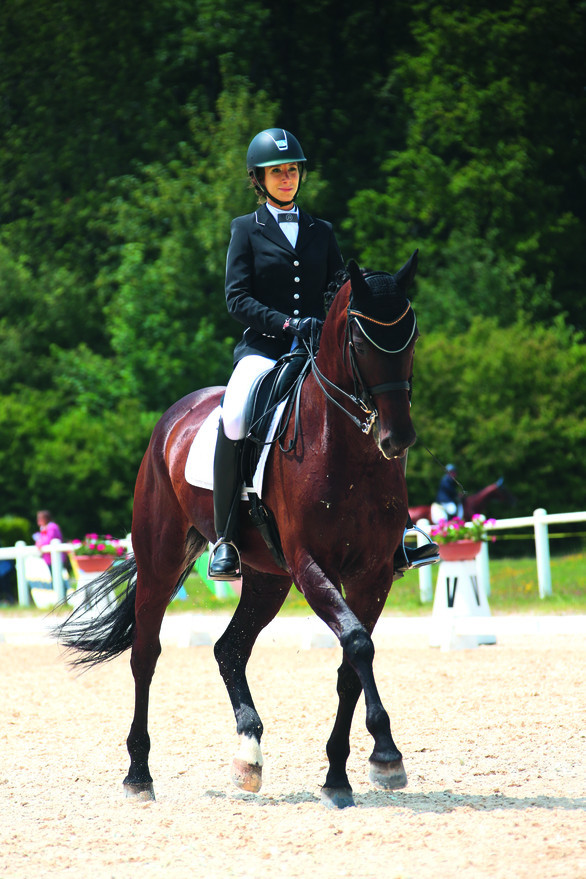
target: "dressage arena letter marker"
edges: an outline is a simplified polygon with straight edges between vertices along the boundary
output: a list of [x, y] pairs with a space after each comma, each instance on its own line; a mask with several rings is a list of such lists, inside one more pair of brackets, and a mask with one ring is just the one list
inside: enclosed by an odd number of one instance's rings
[[472, 618], [491, 618], [490, 609], [478, 573], [475, 559], [460, 561], [441, 561], [439, 565], [434, 600], [429, 643], [433, 647], [439, 647], [444, 650], [476, 647], [482, 644], [496, 644], [496, 638], [489, 623], [484, 631], [482, 625], [473, 625]]

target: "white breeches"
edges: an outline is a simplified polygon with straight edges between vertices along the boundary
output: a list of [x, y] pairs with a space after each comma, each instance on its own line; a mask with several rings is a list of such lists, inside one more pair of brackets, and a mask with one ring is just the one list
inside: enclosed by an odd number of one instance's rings
[[222, 416], [225, 435], [232, 441], [244, 439], [245, 433], [244, 416], [246, 405], [250, 390], [256, 378], [273, 366], [276, 361], [270, 358], [259, 355], [248, 355], [240, 360], [234, 370], [227, 386], [222, 407]]

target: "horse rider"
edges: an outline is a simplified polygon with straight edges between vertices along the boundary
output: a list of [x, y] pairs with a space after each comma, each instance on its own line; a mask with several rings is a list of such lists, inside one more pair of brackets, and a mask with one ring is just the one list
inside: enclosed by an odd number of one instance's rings
[[[273, 366], [278, 359], [302, 342], [311, 339], [317, 344], [325, 316], [324, 293], [339, 271], [344, 269], [344, 262], [331, 223], [308, 214], [297, 206], [296, 199], [305, 174], [307, 160], [299, 141], [288, 131], [276, 127], [260, 131], [252, 140], [247, 151], [247, 172], [259, 204], [256, 211], [233, 220], [227, 255], [225, 293], [229, 313], [246, 328], [234, 351], [234, 368], [222, 402], [213, 470], [214, 523], [217, 540], [210, 553], [208, 575], [210, 579], [229, 580], [240, 577], [240, 558], [236, 543], [241, 486], [240, 463], [245, 430], [244, 414], [250, 389], [257, 378]], [[398, 563], [405, 570], [417, 562], [419, 548], [406, 550]]]
[[449, 519], [462, 514], [462, 507], [457, 480], [457, 470], [455, 464], [448, 464], [445, 469], [445, 472], [440, 481], [435, 500], [435, 503], [442, 507]]

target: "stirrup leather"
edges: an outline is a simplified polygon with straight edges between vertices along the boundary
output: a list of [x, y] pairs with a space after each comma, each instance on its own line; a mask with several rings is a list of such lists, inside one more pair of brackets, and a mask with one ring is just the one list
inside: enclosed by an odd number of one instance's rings
[[[220, 580], [224, 581], [237, 580], [242, 577], [240, 553], [235, 543], [229, 540], [222, 538], [220, 538], [211, 548], [209, 552], [208, 565], [208, 579], [214, 580]], [[237, 559], [236, 570], [219, 575], [211, 573], [211, 567], [216, 550], [222, 545], [226, 545], [230, 546], [234, 549]]]

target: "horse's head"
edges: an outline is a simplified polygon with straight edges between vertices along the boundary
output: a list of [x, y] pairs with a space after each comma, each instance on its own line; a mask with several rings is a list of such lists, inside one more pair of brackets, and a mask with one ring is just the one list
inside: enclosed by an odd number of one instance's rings
[[373, 413], [372, 426], [375, 441], [385, 458], [401, 457], [417, 438], [410, 416], [410, 403], [414, 345], [418, 336], [417, 321], [406, 293], [416, 273], [418, 251], [415, 251], [407, 263], [394, 275], [379, 271], [362, 272], [353, 259], [348, 264], [351, 286], [347, 315], [348, 352], [357, 395]]

